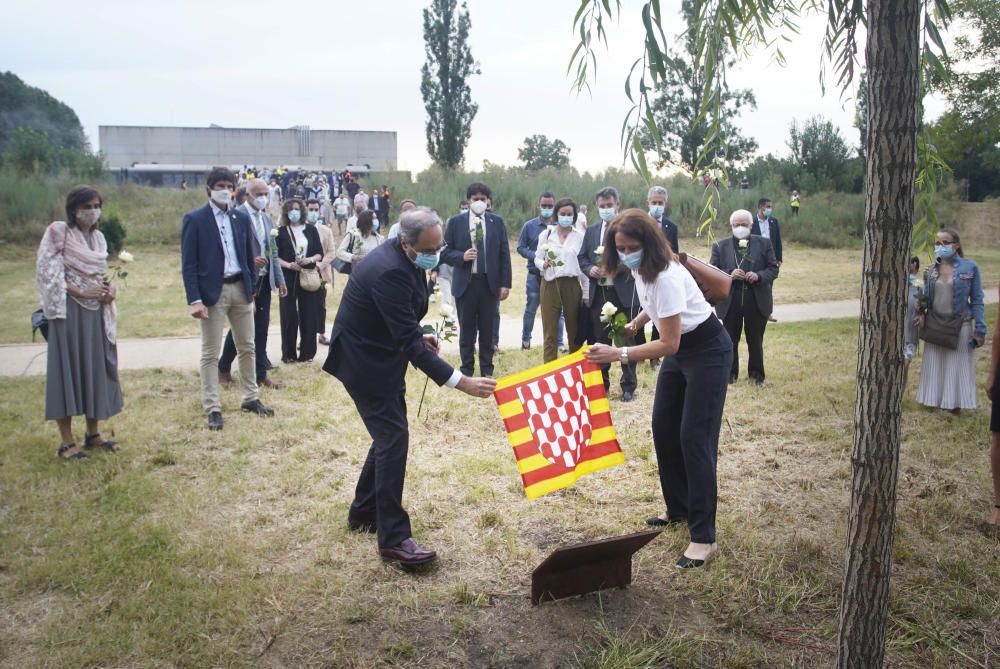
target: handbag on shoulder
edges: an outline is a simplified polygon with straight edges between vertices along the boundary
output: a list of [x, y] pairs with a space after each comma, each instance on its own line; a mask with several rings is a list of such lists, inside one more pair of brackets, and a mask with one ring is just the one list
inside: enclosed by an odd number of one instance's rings
[[311, 268], [304, 268], [299, 273], [299, 286], [304, 290], [308, 292], [315, 292], [320, 289], [322, 282], [320, 274], [317, 268], [313, 267]]
[[[353, 266], [352, 262], [345, 261], [338, 257], [333, 260], [332, 267], [338, 272], [344, 274], [350, 274]], [[350, 240], [347, 246], [348, 250], [352, 248], [354, 240], [353, 233], [348, 233]]]
[[714, 306], [727, 299], [729, 295], [732, 283], [732, 277], [722, 270], [686, 253], [681, 253], [677, 255], [681, 263], [689, 272], [695, 280], [706, 300], [710, 305]]
[[918, 337], [926, 342], [957, 351], [963, 319], [941, 316], [932, 309], [928, 309], [924, 315], [923, 324], [918, 331]]

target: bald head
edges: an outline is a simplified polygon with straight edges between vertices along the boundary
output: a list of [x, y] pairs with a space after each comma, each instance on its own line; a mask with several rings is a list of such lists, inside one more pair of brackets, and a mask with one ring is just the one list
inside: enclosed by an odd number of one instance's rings
[[267, 184], [263, 179], [255, 178], [249, 181], [247, 185], [247, 191], [250, 197], [252, 198], [260, 196], [267, 196], [269, 192]]

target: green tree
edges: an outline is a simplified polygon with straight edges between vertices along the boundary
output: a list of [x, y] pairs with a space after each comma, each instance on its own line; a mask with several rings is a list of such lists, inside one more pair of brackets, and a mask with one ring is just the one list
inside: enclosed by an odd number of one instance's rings
[[967, 122], [990, 128], [993, 133], [1000, 134], [1000, 0], [953, 0], [949, 5], [955, 17], [963, 22], [965, 30], [955, 36], [955, 48], [946, 60], [951, 74], [947, 80], [936, 79], [933, 83], [946, 94], [952, 106]]
[[855, 114], [854, 127], [859, 131], [859, 137], [858, 154], [864, 160], [864, 151], [866, 140], [868, 116], [867, 93], [867, 73], [863, 70], [859, 79], [859, 84], [855, 107]]
[[[791, 151], [792, 161], [799, 169], [800, 173], [811, 176], [810, 189], [835, 190], [850, 190], [849, 173], [851, 165], [852, 151], [837, 129], [830, 120], [818, 116], [805, 120], [801, 127], [795, 120], [790, 123], [788, 145]], [[802, 184], [788, 184], [793, 187], [798, 187]]]
[[525, 170], [540, 170], [547, 167], [560, 168], [568, 168], [570, 148], [560, 139], [549, 140], [546, 136], [537, 134], [525, 138], [523, 147], [518, 150], [518, 159], [524, 163]]
[[952, 169], [954, 178], [965, 183], [965, 198], [970, 201], [981, 201], [990, 196], [1000, 195], [1000, 134], [988, 124], [967, 121], [958, 109], [952, 108], [935, 121], [929, 128], [940, 153]]
[[431, 5], [423, 10], [423, 28], [427, 61], [422, 68], [421, 92], [427, 114], [426, 131], [428, 153], [437, 165], [452, 170], [462, 164], [471, 129], [471, 124], [478, 110], [478, 105], [472, 102], [468, 78], [480, 74], [479, 64], [473, 59], [468, 43], [471, 24], [466, 3], [458, 11], [457, 0], [432, 0]]
[[76, 113], [68, 106], [53, 97], [45, 91], [25, 84], [21, 79], [11, 72], [2, 72], [0, 76], [0, 152], [4, 152], [19, 128], [29, 129], [46, 137], [52, 146], [67, 150], [86, 151], [88, 147], [84, 132]]
[[[694, 29], [695, 13], [693, 0], [684, 0], [681, 10], [688, 28], [683, 36], [684, 51], [676, 55], [665, 54], [666, 78], [657, 85], [657, 95], [651, 106], [661, 140], [658, 144], [649, 130], [645, 129], [639, 134], [644, 150], [655, 150], [658, 154], [657, 167], [673, 163], [692, 173], [701, 159], [713, 120], [714, 109], [706, 115], [701, 114], [705, 101], [705, 68], [698, 64], [696, 36]], [[721, 91], [718, 122], [719, 141], [716, 147], [718, 160], [728, 168], [747, 161], [757, 149], [757, 141], [743, 135], [737, 124], [741, 112], [747, 108], [756, 109], [755, 95], [748, 89], [731, 91], [726, 84]]]
[[46, 174], [58, 168], [60, 163], [60, 150], [45, 134], [29, 128], [18, 127], [13, 132], [6, 143], [2, 156], [4, 164], [13, 167], [18, 174]]

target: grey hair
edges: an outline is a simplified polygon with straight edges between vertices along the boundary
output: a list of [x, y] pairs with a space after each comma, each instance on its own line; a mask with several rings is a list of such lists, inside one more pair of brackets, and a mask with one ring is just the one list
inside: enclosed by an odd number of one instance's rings
[[595, 196], [595, 200], [602, 198], [611, 198], [618, 202], [620, 201], [619, 193], [615, 187], [607, 186], [602, 188], [597, 192]]
[[400, 219], [400, 234], [407, 242], [410, 246], [414, 246], [417, 242], [422, 232], [434, 226], [442, 226], [442, 222], [438, 214], [429, 208], [424, 206], [418, 206], [403, 213]]
[[258, 183], [266, 188], [268, 187], [267, 182], [260, 178], [255, 178], [248, 181], [246, 187], [248, 192], [254, 188]]
[[739, 209], [734, 211], [731, 215], [729, 220], [731, 226], [739, 220], [744, 218], [748, 225], [752, 226], [753, 222], [753, 215], [747, 210], [743, 209]]
[[649, 188], [647, 195], [647, 200], [651, 199], [655, 195], [661, 195], [665, 198], [663, 199], [669, 201], [669, 196], [667, 191], [664, 187], [660, 186], [653, 186]]

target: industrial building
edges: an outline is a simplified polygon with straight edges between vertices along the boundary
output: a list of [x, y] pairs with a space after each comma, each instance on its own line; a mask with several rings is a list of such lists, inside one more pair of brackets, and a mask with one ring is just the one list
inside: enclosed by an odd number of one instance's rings
[[188, 175], [202, 174], [212, 166], [240, 167], [250, 165], [321, 171], [388, 172], [397, 170], [397, 136], [391, 131], [314, 130], [302, 125], [288, 129], [227, 128], [214, 125], [206, 128], [187, 127], [103, 126], [99, 126], [99, 148], [103, 152], [108, 170], [124, 175], [126, 179], [159, 185], [173, 185]]

